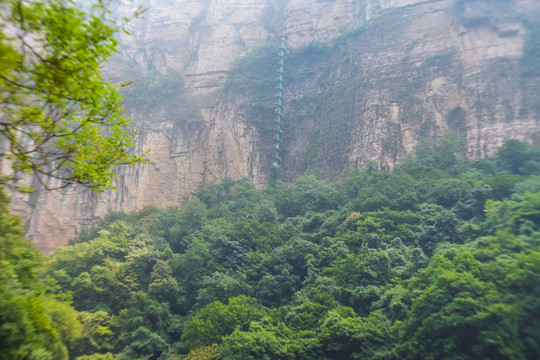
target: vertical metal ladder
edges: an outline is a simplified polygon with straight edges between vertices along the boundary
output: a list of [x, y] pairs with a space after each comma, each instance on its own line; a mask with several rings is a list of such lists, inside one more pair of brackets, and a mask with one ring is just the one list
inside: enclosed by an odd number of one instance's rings
[[276, 166], [279, 166], [281, 162], [281, 148], [282, 124], [283, 116], [282, 112], [283, 108], [283, 73], [284, 69], [285, 45], [285, 39], [283, 36], [281, 39], [281, 44], [279, 48], [278, 73], [278, 91], [277, 102], [275, 110], [276, 114], [276, 118], [275, 120], [276, 124], [274, 130], [275, 130], [274, 143], [273, 147], [274, 149], [274, 160], [273, 164]]

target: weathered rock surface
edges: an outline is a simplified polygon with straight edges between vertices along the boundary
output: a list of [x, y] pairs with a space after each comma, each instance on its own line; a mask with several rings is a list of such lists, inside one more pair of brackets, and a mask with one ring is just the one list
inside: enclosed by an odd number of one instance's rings
[[[108, 71], [119, 79], [127, 67], [145, 74], [154, 69], [165, 74], [179, 72], [185, 80], [183, 100], [190, 108], [188, 120], [179, 121], [168, 113], [165, 105], [147, 112], [133, 111], [135, 124], [139, 129], [136, 152], [151, 150], [147, 163], [135, 169], [118, 169], [117, 190], [97, 195], [86, 190], [75, 188], [54, 192], [37, 191], [29, 196], [16, 195], [13, 201], [13, 210], [27, 217], [28, 237], [46, 252], [64, 244], [81, 229], [94, 223], [110, 210], [132, 212], [150, 204], [160, 207], [180, 204], [183, 197], [200, 188], [204, 183], [218, 181], [228, 176], [236, 179], [247, 177], [260, 188], [266, 183], [271, 159], [269, 155], [272, 139], [251, 122], [243, 104], [258, 100], [256, 94], [236, 94], [222, 91], [232, 60], [267, 42], [276, 43], [281, 36], [286, 36], [289, 46], [297, 48], [315, 41], [327, 43], [334, 39], [321, 59], [302, 62], [302, 56], [292, 51], [287, 70], [292, 76], [285, 89], [287, 127], [284, 134], [283, 177], [288, 180], [310, 167], [329, 178], [338, 180], [348, 170], [373, 160], [388, 169], [404, 155], [412, 153], [421, 136], [439, 137], [450, 128], [467, 138], [469, 157], [490, 156], [506, 137], [538, 142], [540, 137], [540, 79], [521, 76], [522, 59], [529, 30], [526, 25], [540, 16], [540, 4], [533, 0], [507, 1], [401, 0], [147, 0], [142, 3], [148, 9], [144, 19], [132, 23], [132, 37], [122, 37], [121, 53], [112, 60]], [[127, 15], [132, 10], [126, 6], [119, 11]]]
[[414, 5], [382, 13], [359, 34], [347, 37], [336, 43], [329, 59], [322, 61], [325, 75], [317, 75], [316, 81], [297, 82], [291, 88], [288, 107], [285, 112], [290, 115], [293, 129], [286, 131], [289, 151], [284, 160], [285, 176], [290, 179], [308, 168], [315, 168], [327, 178], [339, 179], [352, 168], [374, 161], [384, 168], [389, 168], [404, 155], [412, 153], [420, 138], [424, 136], [438, 138], [451, 129], [467, 139], [469, 158], [491, 156], [507, 137], [539, 142], [540, 128], [538, 107], [533, 106], [539, 102], [539, 79], [529, 79], [522, 76], [522, 60], [527, 33], [525, 26], [516, 16], [527, 2], [520, 3], [498, 2], [495, 9], [486, 6], [488, 2], [481, 1], [465, 2], [463, 7], [456, 6], [456, 1], [416, 1]]

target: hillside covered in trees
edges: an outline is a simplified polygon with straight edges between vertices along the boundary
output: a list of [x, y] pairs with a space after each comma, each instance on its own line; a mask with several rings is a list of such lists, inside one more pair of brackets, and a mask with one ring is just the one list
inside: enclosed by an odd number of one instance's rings
[[507, 141], [494, 159], [483, 159], [468, 163], [462, 161], [463, 142], [451, 133], [436, 144], [426, 141], [419, 146], [416, 157], [408, 158], [390, 172], [377, 170], [375, 165], [349, 174], [343, 182], [331, 183], [307, 172], [290, 184], [279, 181], [276, 168], [271, 184], [261, 192], [246, 180], [210, 184], [184, 202], [183, 208], [158, 209], [150, 207], [136, 214], [111, 213], [95, 228], [80, 234], [67, 246], [42, 259], [23, 239], [18, 219], [7, 214], [7, 199], [3, 197], [0, 221], [0, 358], [12, 359], [230, 359], [537, 359], [540, 349], [540, 149], [514, 140]]

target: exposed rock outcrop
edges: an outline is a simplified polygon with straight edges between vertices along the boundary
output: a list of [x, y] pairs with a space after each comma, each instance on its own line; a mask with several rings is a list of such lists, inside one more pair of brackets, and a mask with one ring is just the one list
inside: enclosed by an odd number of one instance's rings
[[[148, 9], [144, 19], [131, 23], [131, 37], [123, 36], [120, 54], [111, 61], [108, 72], [119, 79], [127, 67], [145, 75], [154, 70], [164, 74], [180, 73], [186, 90], [171, 99], [190, 109], [180, 117], [166, 110], [171, 101], [146, 111], [133, 109], [134, 121], [139, 129], [136, 152], [151, 150], [147, 163], [135, 169], [118, 169], [117, 190], [98, 195], [76, 188], [49, 193], [39, 190], [32, 194], [14, 196], [13, 209], [27, 218], [28, 237], [46, 252], [65, 243], [83, 227], [93, 224], [109, 210], [132, 212], [151, 204], [161, 207], [180, 204], [183, 197], [198, 189], [205, 183], [219, 181], [225, 177], [248, 178], [260, 188], [266, 183], [271, 160], [269, 155], [272, 139], [262, 130], [272, 116], [262, 119], [263, 127], [254, 124], [245, 105], [254, 102], [272, 104], [273, 100], [256, 93], [235, 93], [233, 89], [223, 90], [232, 61], [264, 43], [275, 43], [284, 35], [292, 50], [286, 66], [289, 76], [285, 91], [285, 112], [288, 122], [284, 138], [283, 177], [289, 180], [308, 168], [316, 168], [326, 178], [339, 179], [348, 170], [373, 160], [388, 169], [404, 155], [412, 153], [421, 136], [439, 137], [450, 128], [467, 139], [470, 158], [492, 155], [506, 137], [538, 142], [540, 126], [540, 77], [523, 75], [523, 57], [531, 25], [540, 14], [540, 5], [532, 0], [501, 1], [427, 0], [147, 0], [142, 4]], [[312, 45], [317, 53], [293, 50], [314, 42], [323, 43]], [[131, 11], [129, 5], [118, 10], [124, 15]]]

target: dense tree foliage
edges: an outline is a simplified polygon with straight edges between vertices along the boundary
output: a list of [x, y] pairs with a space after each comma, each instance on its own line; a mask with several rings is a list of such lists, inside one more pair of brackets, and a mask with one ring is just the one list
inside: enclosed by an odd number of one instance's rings
[[20, 227], [5, 212], [1, 220], [3, 241], [2, 272], [2, 347], [12, 354], [53, 354], [51, 358], [69, 357], [75, 359], [315, 359], [536, 359], [540, 349], [540, 287], [540, 215], [539, 148], [512, 140], [505, 143], [496, 158], [465, 163], [460, 140], [450, 136], [437, 143], [422, 143], [416, 157], [410, 157], [391, 172], [373, 170], [355, 171], [340, 183], [332, 183], [310, 175], [301, 176], [289, 185], [274, 179], [267, 189], [259, 192], [246, 180], [225, 180], [220, 184], [210, 184], [184, 203], [182, 209], [172, 208], [161, 210], [150, 207], [136, 214], [109, 213], [98, 226], [83, 233], [45, 259], [43, 269], [36, 256], [20, 238]]
[[23, 229], [19, 218], [8, 214], [8, 199], [1, 190], [0, 195], [0, 356], [4, 359], [68, 359], [67, 346], [74, 345], [81, 337], [82, 326], [75, 310], [70, 306], [69, 297], [66, 293], [56, 297], [50, 293], [44, 294], [49, 283], [38, 278], [41, 267], [41, 260], [36, 250], [31, 247], [23, 238]]

